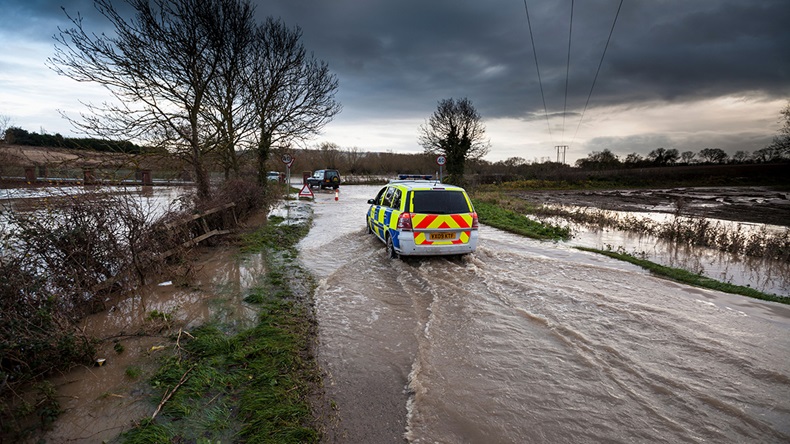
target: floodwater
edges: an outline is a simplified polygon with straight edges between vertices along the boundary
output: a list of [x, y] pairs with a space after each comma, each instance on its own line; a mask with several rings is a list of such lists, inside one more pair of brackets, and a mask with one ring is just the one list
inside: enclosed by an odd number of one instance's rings
[[[100, 346], [96, 357], [107, 359], [102, 366], [82, 366], [51, 379], [57, 391], [62, 413], [49, 431], [40, 436], [32, 437], [28, 442], [69, 443], [91, 443], [104, 442], [131, 428], [136, 421], [151, 417], [158, 402], [148, 380], [158, 366], [160, 357], [174, 354], [174, 347], [170, 335], [176, 336], [189, 329], [212, 321], [240, 329], [253, 326], [259, 309], [242, 301], [251, 288], [262, 284], [258, 281], [266, 274], [266, 262], [261, 254], [238, 255], [233, 248], [210, 250], [198, 257], [190, 279], [185, 280], [177, 276], [167, 276], [163, 280], [141, 288], [134, 297], [117, 302], [106, 311], [87, 317], [82, 324], [88, 334], [105, 340]], [[169, 324], [151, 319], [151, 313], [156, 312], [170, 314]], [[124, 347], [120, 354], [115, 349], [116, 342]], [[139, 376], [135, 376], [131, 369], [139, 370]]]
[[463, 258], [386, 259], [383, 243], [365, 232], [366, 199], [374, 197], [378, 186], [342, 187], [337, 202], [330, 192], [316, 193], [314, 228], [300, 244], [300, 258], [319, 280], [315, 299], [319, 330], [318, 361], [326, 374], [325, 389], [337, 408], [338, 420], [328, 427], [325, 441], [343, 443], [542, 443], [551, 442], [782, 443], [790, 441], [790, 306], [690, 287], [654, 277], [636, 267], [556, 243], [533, 241], [482, 225], [479, 251]]
[[[684, 269], [719, 281], [752, 288], [769, 294], [790, 297], [790, 263], [770, 258], [731, 254], [715, 248], [681, 244], [661, 239], [655, 236], [609, 228], [601, 229], [553, 217], [543, 219], [547, 222], [570, 228], [574, 236], [568, 243], [572, 245], [607, 250], [620, 251], [670, 267]], [[712, 225], [721, 227], [731, 233], [739, 232], [747, 234], [765, 232], [779, 235], [789, 228], [775, 225], [736, 222], [708, 218]], [[605, 211], [615, 217], [629, 217], [656, 223], [669, 223], [673, 217], [671, 214], [650, 212], [627, 212]], [[573, 211], [575, 207], [566, 207]]]

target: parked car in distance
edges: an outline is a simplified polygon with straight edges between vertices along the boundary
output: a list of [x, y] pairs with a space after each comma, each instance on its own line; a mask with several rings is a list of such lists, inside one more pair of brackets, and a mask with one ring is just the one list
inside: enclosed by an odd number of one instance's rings
[[380, 190], [376, 197], [367, 201], [370, 205], [366, 219], [367, 230], [385, 243], [388, 257], [442, 255], [460, 255], [474, 252], [478, 242], [478, 218], [470, 199], [463, 188], [428, 180], [397, 180], [391, 182]]
[[316, 170], [311, 177], [307, 178], [307, 182], [310, 187], [319, 187], [319, 189], [329, 188], [338, 189], [341, 182], [341, 177], [338, 171], [334, 169], [324, 169], [320, 170]]
[[281, 181], [281, 173], [280, 173], [276, 171], [269, 171], [266, 176], [268, 181], [279, 182]]

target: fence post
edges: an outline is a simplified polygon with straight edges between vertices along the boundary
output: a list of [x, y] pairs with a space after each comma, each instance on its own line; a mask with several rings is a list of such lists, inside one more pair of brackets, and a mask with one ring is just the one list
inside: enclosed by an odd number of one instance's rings
[[35, 166], [30, 166], [32, 167], [25, 167], [25, 178], [26, 182], [32, 183], [36, 182], [36, 175], [35, 170], [36, 170]]
[[139, 170], [142, 183], [145, 186], [149, 186], [153, 185], [151, 170], [147, 169]]
[[95, 184], [96, 180], [94, 173], [94, 170], [91, 168], [83, 168], [83, 175], [84, 185], [91, 185]]

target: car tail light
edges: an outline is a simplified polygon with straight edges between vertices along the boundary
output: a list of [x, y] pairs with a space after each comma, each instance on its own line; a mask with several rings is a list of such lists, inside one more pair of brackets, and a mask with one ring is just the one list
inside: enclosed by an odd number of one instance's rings
[[474, 213], [471, 213], [472, 219], [471, 229], [478, 229], [479, 227], [478, 216], [476, 212], [472, 212]]
[[404, 212], [400, 215], [398, 219], [397, 228], [401, 230], [411, 231], [413, 227], [412, 226], [411, 213]]

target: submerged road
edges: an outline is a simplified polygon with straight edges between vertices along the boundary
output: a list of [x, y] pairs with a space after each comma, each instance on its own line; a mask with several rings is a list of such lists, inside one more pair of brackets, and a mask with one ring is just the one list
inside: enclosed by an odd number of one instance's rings
[[338, 202], [330, 191], [316, 193], [313, 228], [300, 245], [300, 259], [319, 281], [315, 297], [319, 328], [318, 360], [326, 375], [326, 391], [337, 407], [338, 421], [327, 433], [325, 441], [343, 443], [535, 443], [559, 442], [776, 443], [790, 442], [790, 306], [694, 288], [659, 279], [635, 267], [554, 243], [529, 240], [482, 225], [479, 251], [463, 258], [428, 258], [402, 261], [386, 259], [383, 243], [365, 232], [366, 199], [374, 197], [379, 186], [342, 186]]

